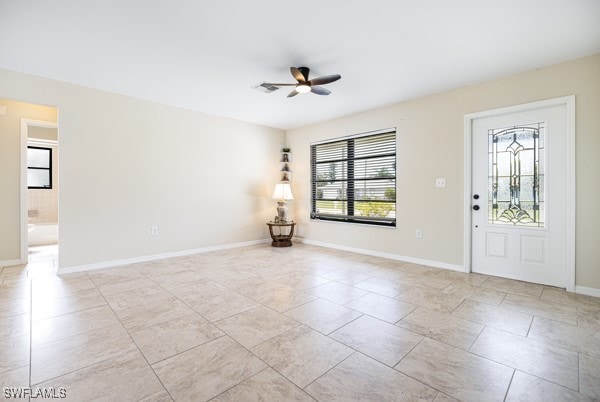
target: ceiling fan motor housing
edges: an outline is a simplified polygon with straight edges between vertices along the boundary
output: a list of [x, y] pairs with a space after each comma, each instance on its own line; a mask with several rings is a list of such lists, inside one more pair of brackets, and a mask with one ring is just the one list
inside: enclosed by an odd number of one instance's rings
[[309, 81], [309, 75], [310, 69], [307, 67], [298, 67], [298, 69], [304, 77], [305, 79], [305, 81]]

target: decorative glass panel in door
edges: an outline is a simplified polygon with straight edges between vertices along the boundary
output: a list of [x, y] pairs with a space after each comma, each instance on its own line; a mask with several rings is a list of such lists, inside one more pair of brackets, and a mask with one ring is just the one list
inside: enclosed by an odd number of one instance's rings
[[497, 224], [532, 227], [544, 227], [544, 153], [544, 123], [531, 124], [488, 130], [488, 220], [490, 224]]

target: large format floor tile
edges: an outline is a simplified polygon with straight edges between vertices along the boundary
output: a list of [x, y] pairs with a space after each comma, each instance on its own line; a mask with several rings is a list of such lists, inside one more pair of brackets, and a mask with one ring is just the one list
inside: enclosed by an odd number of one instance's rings
[[114, 294], [126, 292], [133, 291], [147, 287], [151, 287], [156, 286], [155, 282], [147, 278], [142, 278], [140, 279], [134, 279], [122, 282], [110, 283], [104, 285], [98, 286], [99, 291], [105, 296], [109, 296]]
[[[5, 372], [0, 372], [0, 390], [3, 390], [0, 394], [0, 401], [9, 401], [20, 400], [13, 397], [10, 393], [6, 396], [6, 387], [20, 388], [23, 387], [29, 387], [29, 366], [27, 365]], [[22, 400], [26, 400], [24, 397]]]
[[301, 326], [284, 333], [252, 349], [253, 353], [298, 386], [302, 388], [306, 386], [353, 353], [351, 349], [336, 341], [306, 327]]
[[0, 338], [0, 373], [4, 373], [29, 364], [30, 358], [30, 336], [28, 332], [27, 334], [5, 338]]
[[598, 399], [600, 399], [600, 359], [596, 356], [592, 356], [580, 353], [579, 358], [580, 391], [580, 392]]
[[28, 335], [30, 331], [30, 314], [21, 314], [23, 315], [9, 316], [11, 317], [0, 318], [0, 339], [4, 339], [16, 336]]
[[197, 293], [195, 297], [189, 296], [182, 298], [191, 307], [209, 321], [214, 322], [251, 309], [260, 305], [258, 303], [234, 291], [229, 290], [212, 295]]
[[324, 334], [328, 334], [362, 315], [362, 313], [353, 310], [322, 299], [318, 299], [284, 313], [289, 317], [310, 327]]
[[564, 289], [560, 289], [547, 287], [544, 287], [541, 298], [541, 300], [559, 304], [564, 304], [576, 307], [583, 306], [600, 309], [600, 298], [565, 291]]
[[193, 271], [182, 271], [178, 272], [174, 272], [167, 274], [151, 277], [151, 279], [162, 287], [168, 289], [175, 288], [179, 286], [183, 286], [191, 284], [191, 283], [203, 281], [205, 278], [201, 275]]
[[90, 279], [86, 272], [76, 273], [59, 276], [52, 276], [35, 279], [31, 281], [32, 292], [36, 297], [41, 298], [59, 297], [74, 293], [89, 291], [95, 289], [95, 284]]
[[400, 371], [459, 400], [472, 401], [502, 401], [505, 396], [513, 374], [514, 369], [430, 339], [425, 339], [395, 367]]
[[193, 313], [188, 315], [168, 321], [131, 333], [131, 336], [150, 364], [154, 363], [200, 345], [224, 335], [224, 333], [197, 314]]
[[37, 385], [39, 387], [61, 387], [66, 390], [66, 401], [113, 400], [128, 401], [143, 400], [165, 390], [156, 376], [137, 349], [103, 361]]
[[339, 282], [344, 284], [351, 285], [362, 281], [368, 279], [371, 275], [353, 270], [347, 269], [338, 269], [340, 270], [332, 271], [322, 275], [323, 278], [330, 280]]
[[558, 385], [520, 371], [516, 371], [511, 383], [509, 390], [506, 397], [506, 402], [520, 402], [543, 401], [567, 401], [592, 402], [594, 399]]
[[280, 274], [273, 277], [273, 281], [284, 284], [288, 286], [292, 287], [298, 290], [306, 290], [330, 282], [329, 280], [324, 278], [309, 274], [298, 272], [286, 274]]
[[121, 267], [107, 269], [100, 269], [87, 272], [92, 281], [98, 286], [100, 286], [137, 279], [142, 279], [146, 277], [140, 272], [132, 266], [125, 266]]
[[401, 327], [442, 342], [464, 349], [468, 349], [482, 330], [484, 325], [479, 324], [446, 314], [423, 308], [418, 308], [396, 324]]
[[107, 327], [62, 339], [53, 342], [40, 345], [33, 345], [31, 355], [31, 383], [36, 384], [68, 373], [136, 349], [135, 345], [127, 333], [119, 323]]
[[260, 306], [216, 322], [215, 325], [246, 348], [251, 348], [259, 344], [301, 324], [283, 315], [265, 307]]
[[13, 298], [15, 299], [7, 298], [4, 300], [0, 301], [0, 319], [29, 313], [31, 308], [31, 303], [29, 297], [25, 298]]
[[365, 315], [353, 321], [329, 335], [331, 337], [348, 346], [392, 367], [396, 364], [422, 340], [423, 336], [377, 319]]
[[29, 280], [4, 280], [0, 279], [0, 306], [7, 302], [11, 300], [24, 299], [28, 299], [30, 295], [31, 284]]
[[264, 363], [238, 344], [229, 337], [225, 336], [157, 363], [152, 366], [163, 384], [175, 400], [188, 401], [204, 401], [216, 396], [249, 378], [267, 367]]
[[120, 311], [167, 299], [172, 298], [172, 295], [156, 284], [151, 286], [131, 289], [119, 293], [105, 294], [104, 296], [111, 308], [115, 311]]
[[48, 266], [30, 264], [0, 269], [0, 387], [29, 387], [67, 387], [67, 400], [108, 400], [153, 402], [215, 399], [219, 401], [432, 400], [439, 402], [513, 400], [541, 401], [600, 400], [600, 299], [566, 292], [560, 289], [489, 276], [451, 271], [297, 243], [291, 248], [274, 248], [264, 244], [139, 263], [121, 267], [56, 276]]
[[533, 317], [532, 315], [500, 308], [490, 305], [469, 300], [466, 300], [450, 315], [513, 333], [523, 336], [527, 336]]
[[460, 281], [452, 284], [440, 291], [441, 294], [447, 294], [462, 298], [495, 306], [498, 306], [502, 301], [506, 295], [506, 293], [498, 290], [473, 285], [465, 282]]
[[340, 364], [308, 386], [305, 390], [319, 401], [337, 401], [341, 402], [352, 401], [433, 401], [438, 392], [434, 389], [415, 380], [395, 370], [373, 360], [359, 353], [355, 353]]
[[257, 283], [241, 286], [236, 290], [241, 294], [255, 301], [280, 312], [286, 311], [315, 299], [316, 297], [310, 294], [293, 288], [278, 282], [266, 281], [262, 279]]
[[595, 330], [580, 326], [576, 326], [560, 322], [539, 317], [535, 317], [529, 333], [528, 338], [543, 342], [573, 351], [585, 353], [597, 356], [600, 360], [600, 332]]
[[578, 391], [578, 358], [577, 353], [572, 352], [529, 339], [492, 328], [486, 328], [478, 338], [471, 348], [471, 352], [506, 365]]
[[81, 311], [91, 308], [106, 305], [106, 301], [97, 289], [91, 289], [54, 297], [47, 297], [43, 294], [32, 294], [32, 321], [44, 319], [74, 312]]
[[390, 280], [374, 276], [369, 278], [365, 280], [354, 284], [353, 286], [362, 289], [378, 294], [389, 297], [395, 297], [406, 288], [400, 286], [397, 282]]
[[268, 368], [241, 383], [213, 399], [212, 402], [236, 402], [240, 401], [249, 402], [277, 401], [302, 402], [312, 402], [314, 400], [299, 388], [272, 369]]
[[32, 325], [32, 345], [39, 345], [55, 341], [82, 334], [86, 332], [102, 328], [119, 323], [119, 321], [114, 313], [109, 306], [103, 305], [104, 306], [95, 307], [81, 311], [71, 313], [36, 321]]
[[577, 325], [577, 308], [575, 307], [544, 301], [532, 297], [513, 294], [508, 294], [500, 305], [500, 307], [515, 311], [522, 312], [570, 324]]
[[332, 281], [323, 285], [312, 288], [307, 291], [312, 294], [335, 303], [344, 304], [356, 299], [368, 293], [366, 290], [361, 289], [348, 285]]
[[450, 313], [453, 311], [463, 302], [464, 298], [462, 295], [449, 294], [437, 292], [422, 292], [418, 295], [409, 290], [401, 292], [396, 298], [400, 300], [403, 300], [424, 308], [437, 311], [443, 313]]
[[372, 316], [391, 323], [395, 323], [412, 311], [418, 307], [412, 304], [388, 297], [372, 293], [369, 293], [344, 305], [344, 306]]
[[534, 284], [510, 279], [495, 277], [488, 277], [485, 281], [481, 283], [480, 287], [495, 289], [503, 292], [517, 294], [538, 298], [542, 295], [543, 285]]
[[116, 311], [117, 316], [127, 330], [133, 332], [180, 317], [191, 314], [194, 311], [177, 299], [171, 298], [123, 310]]
[[583, 306], [579, 306], [577, 309], [577, 318], [578, 326], [583, 328], [590, 329], [596, 331], [600, 331], [600, 307]]

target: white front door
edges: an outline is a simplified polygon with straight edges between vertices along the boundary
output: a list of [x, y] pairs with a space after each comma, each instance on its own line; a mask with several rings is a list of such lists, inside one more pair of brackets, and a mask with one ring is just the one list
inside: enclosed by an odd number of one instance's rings
[[568, 121], [567, 106], [563, 104], [472, 119], [472, 192], [471, 197], [472, 229], [472, 272], [487, 274], [560, 287], [566, 287], [569, 250], [567, 207], [569, 194], [568, 185], [569, 158]]

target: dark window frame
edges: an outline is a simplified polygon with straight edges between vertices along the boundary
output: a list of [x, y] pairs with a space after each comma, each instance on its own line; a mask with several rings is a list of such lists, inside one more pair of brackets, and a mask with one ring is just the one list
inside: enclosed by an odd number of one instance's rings
[[[311, 168], [311, 220], [318, 220], [364, 224], [392, 227], [396, 227], [396, 218], [381, 217], [355, 216], [356, 204], [362, 202], [369, 202], [361, 199], [355, 188], [356, 182], [365, 182], [373, 180], [381, 180], [381, 177], [370, 177], [354, 178], [355, 162], [372, 159], [393, 157], [393, 175], [385, 178], [394, 182], [389, 188], [394, 189], [394, 200], [378, 199], [370, 202], [382, 203], [393, 203], [396, 212], [397, 203], [396, 190], [397, 186], [396, 175], [396, 148], [397, 140], [395, 128], [382, 130], [312, 143], [310, 148]], [[322, 187], [323, 182], [346, 182], [346, 197], [337, 199], [346, 203], [347, 214], [328, 214], [317, 211], [317, 201], [329, 201], [330, 199], [324, 197]], [[367, 137], [388, 136], [393, 133], [393, 153], [388, 149], [383, 152], [365, 156], [355, 157], [355, 141]], [[346, 177], [325, 180], [317, 175], [317, 165], [329, 164], [338, 162], [347, 163]], [[317, 161], [318, 147], [346, 142], [346, 157]], [[321, 182], [321, 188], [317, 184]]]
[[47, 170], [49, 175], [49, 186], [29, 186], [28, 184], [28, 189], [53, 189], [53, 182], [52, 178], [53, 174], [52, 163], [53, 162], [52, 157], [53, 152], [51, 147], [29, 146], [28, 145], [27, 149], [34, 149], [45, 150], [49, 152], [49, 158], [48, 162], [50, 167], [33, 167], [27, 166], [27, 170]]

